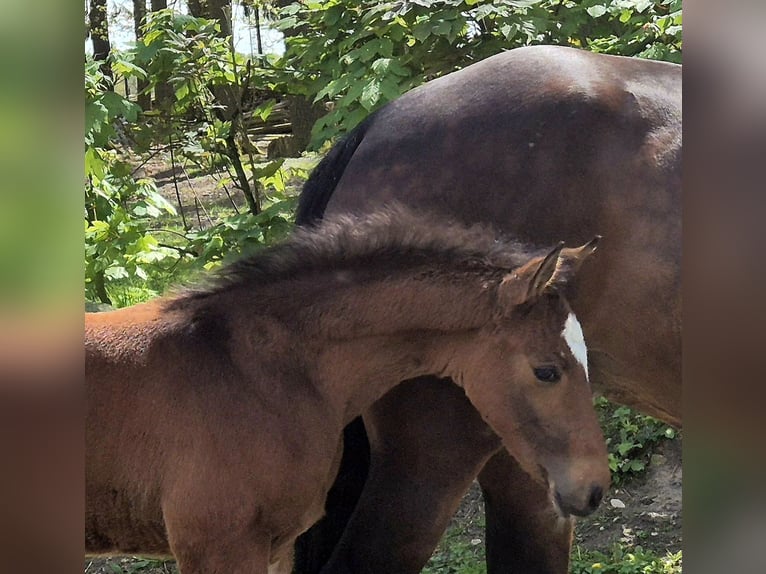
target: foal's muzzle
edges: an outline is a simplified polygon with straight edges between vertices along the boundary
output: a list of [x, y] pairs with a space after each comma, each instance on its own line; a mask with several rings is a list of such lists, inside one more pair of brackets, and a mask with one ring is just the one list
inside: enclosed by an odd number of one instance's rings
[[597, 509], [603, 498], [603, 489], [600, 485], [592, 484], [583, 502], [579, 503], [563, 498], [558, 490], [555, 490], [554, 499], [556, 505], [560, 513], [565, 517], [572, 515], [583, 517], [589, 515]]

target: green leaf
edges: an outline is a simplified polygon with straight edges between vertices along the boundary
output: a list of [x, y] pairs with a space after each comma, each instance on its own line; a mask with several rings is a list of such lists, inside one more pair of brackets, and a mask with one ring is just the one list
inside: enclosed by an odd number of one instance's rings
[[139, 278], [145, 281], [148, 280], [148, 275], [144, 269], [143, 267], [137, 265], [134, 270], [134, 274]]
[[109, 224], [104, 221], [97, 220], [93, 222], [88, 226], [86, 230], [86, 234], [92, 237], [96, 241], [100, 241], [104, 239], [108, 236], [110, 228]]
[[427, 21], [416, 24], [412, 29], [412, 33], [415, 39], [419, 42], [423, 42], [431, 35], [432, 29], [431, 31], [432, 25]]
[[106, 172], [106, 163], [97, 148], [90, 147], [85, 150], [85, 175], [90, 176], [99, 180], [103, 178]]
[[402, 91], [399, 87], [396, 82], [389, 78], [386, 78], [381, 81], [380, 88], [381, 96], [387, 101], [391, 101], [399, 97], [402, 93]]
[[381, 95], [381, 84], [379, 79], [373, 79], [363, 88], [359, 102], [366, 110], [371, 111], [375, 106], [379, 100]]
[[518, 26], [515, 24], [504, 24], [500, 27], [500, 31], [506, 41], [510, 41], [515, 37], [519, 30]]
[[314, 100], [316, 102], [325, 97], [329, 97], [331, 98], [336, 96], [342, 92], [348, 87], [350, 80], [348, 76], [343, 76], [343, 77], [330, 81], [325, 87], [318, 92]]
[[442, 20], [435, 25], [432, 29], [432, 34], [442, 36], [449, 36], [452, 30], [452, 23], [446, 20]]
[[266, 121], [271, 114], [276, 103], [276, 99], [269, 99], [269, 100], [261, 104], [255, 108], [252, 112], [254, 116], [258, 116], [262, 121]]
[[220, 256], [221, 249], [223, 248], [224, 244], [223, 238], [219, 235], [215, 235], [210, 238], [201, 255], [200, 254], [200, 259], [204, 261], [209, 259], [214, 256]]
[[270, 162], [263, 166], [254, 168], [253, 171], [253, 177], [257, 179], [267, 178], [273, 175], [281, 168], [284, 163], [285, 159], [283, 157], [278, 159]]
[[372, 63], [371, 68], [372, 72], [378, 76], [382, 76], [387, 74], [394, 59], [390, 58], [379, 58]]
[[190, 87], [189, 83], [183, 82], [175, 91], [175, 96], [177, 100], [183, 100], [189, 95], [190, 91]]
[[128, 77], [136, 77], [140, 79], [147, 79], [148, 75], [144, 69], [124, 59], [118, 59], [113, 64], [113, 69], [117, 75], [118, 74]]
[[654, 0], [635, 0], [634, 5], [636, 12], [642, 13], [654, 4]]
[[113, 265], [105, 269], [104, 274], [108, 279], [113, 280], [128, 278], [129, 276], [128, 272], [125, 267], [117, 265]]
[[594, 18], [598, 18], [602, 16], [607, 12], [607, 8], [603, 5], [598, 5], [592, 6], [587, 8], [586, 11], [590, 16]]
[[623, 443], [619, 444], [617, 449], [620, 455], [624, 456], [633, 449], [635, 445], [632, 443]]
[[108, 111], [110, 120], [120, 117], [124, 117], [128, 122], [135, 122], [140, 111], [140, 107], [136, 104], [128, 100], [115, 92], [106, 92], [103, 96], [101, 100]]
[[86, 104], [85, 111], [85, 133], [98, 132], [103, 129], [103, 125], [107, 123], [109, 115], [107, 109], [101, 101], [95, 101]]

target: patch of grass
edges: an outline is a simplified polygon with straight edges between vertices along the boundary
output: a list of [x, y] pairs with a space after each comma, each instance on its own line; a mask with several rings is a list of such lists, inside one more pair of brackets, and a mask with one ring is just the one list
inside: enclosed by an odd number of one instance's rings
[[89, 562], [87, 561], [84, 569], [85, 574], [178, 574], [177, 567], [175, 561], [171, 560], [131, 557], [112, 557], [104, 559], [94, 559]]
[[[570, 574], [682, 574], [682, 552], [660, 556], [639, 546], [632, 547], [621, 544], [614, 544], [608, 553], [575, 547], [572, 552]], [[485, 541], [470, 531], [479, 529], [478, 524], [471, 528], [453, 523], [445, 534], [429, 562], [423, 570], [423, 574], [486, 574], [485, 553]]]
[[673, 554], [669, 553], [662, 557], [656, 555], [637, 546], [629, 550], [616, 543], [608, 554], [596, 551], [585, 551], [577, 547], [572, 551], [570, 574], [680, 574], [682, 570], [682, 551]]
[[486, 574], [485, 553], [484, 540], [475, 536], [470, 530], [480, 529], [483, 533], [483, 519], [480, 525], [475, 525], [469, 530], [468, 526], [453, 523], [448, 529], [427, 565], [423, 570], [422, 574]]

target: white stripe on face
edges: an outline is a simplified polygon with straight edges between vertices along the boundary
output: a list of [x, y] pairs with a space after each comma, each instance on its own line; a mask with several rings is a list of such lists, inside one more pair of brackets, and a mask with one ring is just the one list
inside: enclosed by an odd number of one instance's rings
[[589, 381], [588, 373], [587, 354], [587, 350], [581, 325], [574, 314], [570, 312], [567, 318], [562, 332], [562, 336], [566, 342], [575, 358], [584, 368], [587, 380]]

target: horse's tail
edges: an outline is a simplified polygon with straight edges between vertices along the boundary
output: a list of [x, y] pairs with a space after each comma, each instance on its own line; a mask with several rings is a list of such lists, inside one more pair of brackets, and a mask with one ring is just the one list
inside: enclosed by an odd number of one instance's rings
[[330, 198], [353, 155], [360, 144], [375, 115], [377, 115], [373, 113], [332, 147], [330, 151], [314, 169], [303, 187], [296, 212], [296, 225], [309, 226], [314, 224], [323, 217], [325, 211]]

